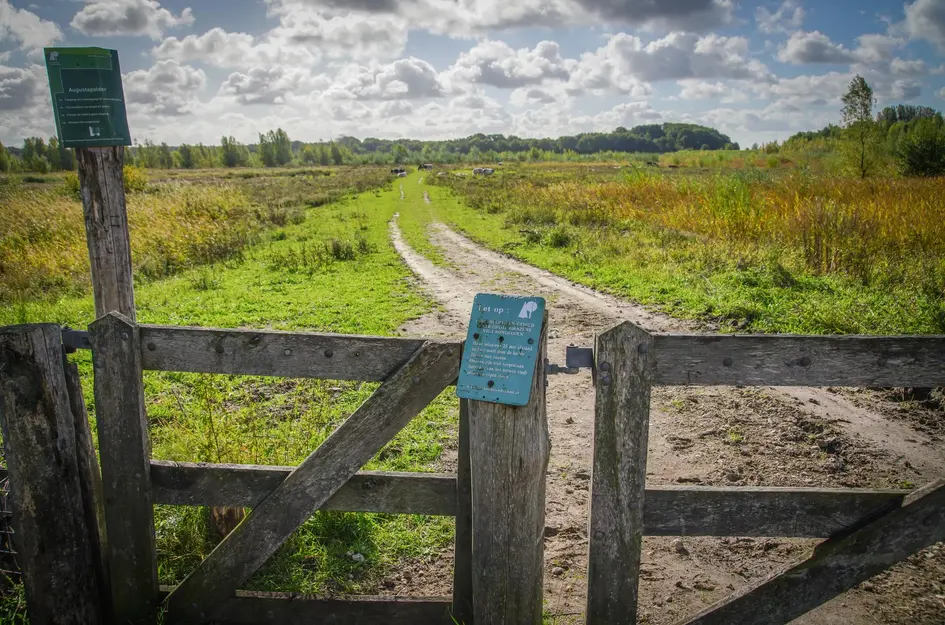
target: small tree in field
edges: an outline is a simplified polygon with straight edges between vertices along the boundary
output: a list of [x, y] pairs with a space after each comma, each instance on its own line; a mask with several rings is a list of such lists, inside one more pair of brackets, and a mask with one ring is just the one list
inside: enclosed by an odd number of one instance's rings
[[848, 91], [842, 98], [843, 103], [842, 116], [844, 130], [841, 144], [843, 159], [848, 168], [863, 179], [874, 171], [879, 160], [880, 142], [881, 137], [876, 123], [873, 118], [873, 109], [876, 102], [872, 89], [862, 77], [858, 75], [851, 81]]

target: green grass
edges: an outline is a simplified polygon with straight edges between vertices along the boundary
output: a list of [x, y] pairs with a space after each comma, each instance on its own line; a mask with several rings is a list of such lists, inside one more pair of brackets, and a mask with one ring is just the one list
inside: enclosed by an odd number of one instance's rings
[[[396, 184], [308, 210], [304, 222], [265, 232], [262, 243], [247, 248], [240, 259], [185, 271], [170, 279], [137, 284], [136, 299], [139, 322], [179, 325], [264, 328], [383, 335], [394, 335], [401, 324], [430, 310], [432, 304], [411, 291], [408, 272], [387, 239], [387, 223], [401, 205]], [[145, 372], [145, 390], [154, 459], [292, 465], [306, 457], [374, 390], [376, 384], [255, 377]], [[375, 592], [381, 580], [405, 558], [427, 558], [450, 546], [453, 519], [440, 517], [322, 512], [311, 517], [248, 583], [250, 589], [329, 593]], [[365, 468], [378, 470], [431, 471], [446, 446], [454, 444], [458, 413], [452, 390], [447, 390], [390, 442]], [[155, 514], [161, 583], [172, 584], [181, 580], [213, 547], [206, 509], [157, 505]], [[95, 316], [90, 296], [42, 302], [24, 301], [0, 307], [0, 325], [42, 321], [85, 327]], [[80, 364], [87, 401], [92, 404], [90, 353], [80, 352], [70, 357]], [[304, 201], [304, 186], [292, 189]], [[351, 557], [358, 552], [364, 556], [363, 562]]]
[[[484, 245], [596, 289], [630, 299], [677, 317], [718, 322], [722, 329], [798, 333], [928, 334], [945, 332], [945, 298], [920, 292], [911, 285], [868, 287], [845, 275], [814, 275], [785, 260], [776, 250], [749, 249], [633, 220], [624, 220], [602, 227], [589, 222], [572, 224], [539, 219], [544, 215], [532, 215], [524, 225], [512, 194], [505, 194], [475, 210], [464, 199], [462, 182], [454, 190], [445, 185], [430, 186], [432, 214]], [[498, 175], [479, 184], [503, 185], [502, 176]], [[418, 221], [429, 220], [429, 211], [416, 215]], [[424, 230], [423, 223], [412, 225], [416, 235]]]
[[[404, 199], [400, 201], [399, 214], [397, 222], [406, 242], [416, 251], [436, 264], [443, 266], [450, 265], [439, 248], [430, 242], [425, 229], [441, 210], [440, 206], [435, 207], [424, 200], [423, 195], [424, 190], [431, 194], [438, 189], [427, 182], [435, 175], [428, 172], [412, 174], [395, 182], [395, 188], [399, 191], [400, 185], [403, 185]], [[422, 176], [424, 182], [417, 184]]]

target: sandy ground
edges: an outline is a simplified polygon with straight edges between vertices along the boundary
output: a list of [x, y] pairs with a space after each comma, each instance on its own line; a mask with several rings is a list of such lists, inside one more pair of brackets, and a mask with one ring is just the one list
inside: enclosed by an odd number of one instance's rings
[[[908, 410], [874, 393], [844, 389], [794, 388], [663, 387], [654, 389], [647, 466], [647, 484], [751, 485], [897, 488], [922, 485], [945, 474], [945, 414], [911, 404]], [[482, 248], [441, 224], [432, 225], [428, 234], [452, 268], [438, 267], [406, 245], [394, 219], [390, 227], [392, 242], [423, 288], [442, 308], [403, 327], [406, 335], [463, 338], [474, 295], [479, 292], [540, 295], [546, 298], [550, 315], [549, 359], [563, 365], [566, 345], [592, 346], [595, 333], [627, 319], [651, 331], [698, 332], [712, 329], [668, 317], [571, 283], [562, 278]], [[547, 397], [552, 446], [547, 478], [545, 604], [556, 623], [583, 623], [586, 583], [587, 519], [593, 435], [593, 389], [589, 372], [574, 375], [550, 375]], [[639, 623], [674, 623], [806, 554], [817, 541], [793, 539], [647, 537], [644, 542]], [[914, 625], [945, 624], [945, 546], [939, 543], [794, 622], [810, 624], [908, 623]], [[384, 583], [389, 592], [417, 595], [450, 594], [452, 553], [414, 564]], [[455, 449], [443, 459], [443, 470], [455, 467]]]

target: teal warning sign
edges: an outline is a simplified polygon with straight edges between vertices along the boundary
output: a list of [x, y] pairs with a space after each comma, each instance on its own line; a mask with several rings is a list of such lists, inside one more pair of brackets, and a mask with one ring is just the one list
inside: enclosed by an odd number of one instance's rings
[[539, 348], [539, 342], [546, 301], [539, 297], [527, 297], [491, 294], [477, 294], [474, 300], [457, 386], [457, 397], [520, 406], [528, 404]]

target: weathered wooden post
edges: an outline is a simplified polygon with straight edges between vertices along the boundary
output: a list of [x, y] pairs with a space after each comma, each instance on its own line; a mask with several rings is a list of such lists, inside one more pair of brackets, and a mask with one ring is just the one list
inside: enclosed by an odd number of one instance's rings
[[112, 311], [117, 311], [132, 321], [136, 320], [131, 252], [123, 174], [124, 147], [120, 146], [76, 148], [80, 188], [91, 268], [96, 317], [100, 317]]
[[650, 366], [653, 338], [649, 333], [629, 322], [623, 323], [598, 335], [595, 348], [596, 370], [596, 389], [594, 453], [589, 534], [587, 624], [592, 625], [636, 624], [638, 585], [643, 531], [643, 514], [652, 372]]
[[16, 532], [14, 540], [21, 559], [29, 618], [32, 623], [55, 624], [100, 624], [103, 618], [102, 597], [93, 542], [94, 528], [89, 527], [83, 504], [83, 493], [90, 485], [80, 483], [83, 477], [77, 456], [75, 425], [64, 370], [64, 356], [59, 325], [43, 324], [0, 328], [0, 421], [13, 498], [13, 521]]
[[473, 625], [472, 596], [473, 577], [472, 560], [472, 513], [470, 459], [469, 400], [461, 399], [459, 409], [458, 454], [457, 471], [457, 498], [455, 528], [454, 563], [454, 574], [452, 616], [461, 625]]
[[75, 431], [77, 462], [85, 522], [93, 550], [97, 578], [103, 612], [107, 621], [111, 622], [110, 583], [108, 573], [104, 497], [99, 465], [90, 428], [88, 415], [81, 384], [78, 368], [75, 363], [65, 362], [65, 379], [73, 416]]
[[531, 625], [541, 623], [542, 608], [545, 507], [545, 482], [550, 446], [545, 403], [545, 363], [547, 324], [543, 319], [538, 344], [538, 357], [532, 379], [529, 403], [521, 407], [482, 401], [469, 401], [470, 464], [472, 496], [472, 569], [473, 615], [476, 623], [484, 625]]
[[158, 584], [150, 473], [150, 443], [144, 403], [140, 335], [138, 326], [122, 315], [113, 312], [98, 319], [88, 327], [93, 351], [94, 385], [105, 508], [110, 586], [115, 621], [122, 624], [143, 625], [156, 623]]

